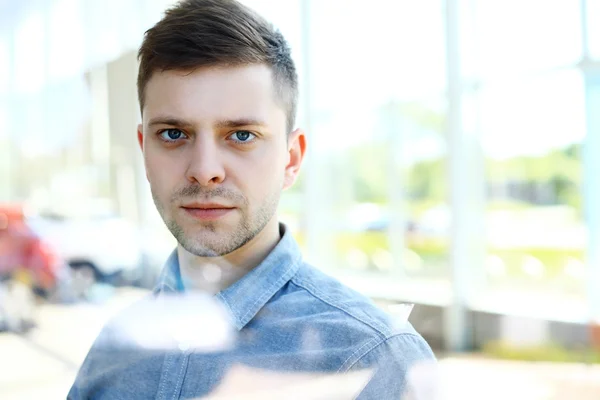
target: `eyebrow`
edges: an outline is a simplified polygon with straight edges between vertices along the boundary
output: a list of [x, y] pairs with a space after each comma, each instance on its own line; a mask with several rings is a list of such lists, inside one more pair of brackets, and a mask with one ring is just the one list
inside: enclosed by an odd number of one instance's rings
[[180, 119], [173, 117], [155, 117], [149, 121], [149, 126], [151, 127], [157, 125], [162, 125], [181, 126], [188, 127], [193, 125], [190, 122]]
[[256, 119], [250, 118], [239, 118], [241, 119], [236, 119], [219, 121], [216, 123], [216, 127], [221, 128], [233, 128], [245, 126], [266, 126], [265, 122]]
[[[266, 126], [266, 123], [260, 120], [252, 118], [240, 118], [238, 119], [231, 119], [218, 121], [215, 125], [218, 128], [233, 128], [245, 126]], [[181, 119], [174, 117], [157, 117], [149, 120], [149, 126], [162, 125], [189, 127], [194, 126], [191, 122]]]

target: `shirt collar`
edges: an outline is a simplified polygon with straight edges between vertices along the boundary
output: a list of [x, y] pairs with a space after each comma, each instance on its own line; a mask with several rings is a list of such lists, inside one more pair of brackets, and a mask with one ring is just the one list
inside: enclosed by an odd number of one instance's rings
[[174, 249], [165, 263], [153, 292], [156, 295], [163, 293], [175, 293], [183, 291], [183, 284], [180, 272], [177, 249]]
[[[301, 252], [292, 235], [284, 224], [280, 224], [281, 239], [276, 246], [260, 264], [231, 286], [215, 295], [230, 309], [237, 330], [242, 329], [275, 294], [294, 276], [301, 264], [302, 259]], [[154, 290], [154, 294], [165, 293], [176, 293], [184, 290], [180, 272], [177, 252], [175, 249], [169, 257], [159, 277], [157, 285]]]

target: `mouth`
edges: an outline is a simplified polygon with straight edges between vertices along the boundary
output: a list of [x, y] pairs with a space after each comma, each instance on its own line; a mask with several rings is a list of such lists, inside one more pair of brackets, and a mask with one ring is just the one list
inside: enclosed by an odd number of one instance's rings
[[235, 207], [214, 203], [194, 203], [190, 204], [187, 204], [181, 207], [188, 215], [196, 219], [204, 221], [210, 221], [217, 220], [221, 218], [234, 211]]

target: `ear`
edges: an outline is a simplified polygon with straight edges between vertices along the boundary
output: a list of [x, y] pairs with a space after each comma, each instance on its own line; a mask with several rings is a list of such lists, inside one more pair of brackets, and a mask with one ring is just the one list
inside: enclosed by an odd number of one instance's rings
[[284, 183], [283, 188], [284, 190], [290, 188], [295, 182], [298, 176], [305, 153], [306, 149], [306, 136], [303, 130], [297, 129], [289, 135], [288, 142], [288, 162], [285, 169]]
[[137, 135], [138, 141], [140, 148], [142, 151], [143, 153], [143, 140], [144, 140], [142, 128], [142, 124], [138, 124], [137, 129]]
[[[143, 154], [144, 148], [144, 138], [142, 128], [142, 124], [138, 124], [137, 129], [137, 135], [138, 143]], [[148, 176], [148, 173], [146, 169], [146, 177], [149, 182]]]

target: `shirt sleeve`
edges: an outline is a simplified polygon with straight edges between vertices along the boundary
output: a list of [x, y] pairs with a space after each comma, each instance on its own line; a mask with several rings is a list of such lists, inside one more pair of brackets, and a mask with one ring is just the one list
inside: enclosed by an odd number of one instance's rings
[[348, 369], [353, 371], [371, 368], [374, 369], [374, 375], [357, 398], [359, 400], [395, 400], [406, 399], [410, 390], [409, 376], [412, 370], [428, 364], [435, 366], [436, 362], [435, 356], [427, 343], [420, 335], [411, 333], [399, 333], [383, 341], [364, 355]]

